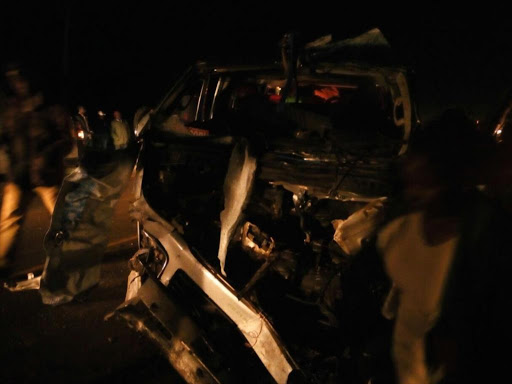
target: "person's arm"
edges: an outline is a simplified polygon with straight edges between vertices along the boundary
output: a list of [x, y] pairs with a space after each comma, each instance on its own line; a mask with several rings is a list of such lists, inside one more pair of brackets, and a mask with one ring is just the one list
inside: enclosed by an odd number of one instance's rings
[[399, 384], [425, 384], [429, 383], [428, 372], [425, 357], [425, 336], [432, 326], [436, 317], [437, 313], [431, 312], [426, 312], [416, 307], [413, 300], [408, 299], [406, 295], [401, 295], [401, 300], [396, 318], [393, 339], [393, 348], [392, 352], [397, 374]]

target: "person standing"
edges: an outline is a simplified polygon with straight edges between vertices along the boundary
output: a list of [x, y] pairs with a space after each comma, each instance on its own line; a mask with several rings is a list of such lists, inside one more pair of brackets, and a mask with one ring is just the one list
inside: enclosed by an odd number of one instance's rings
[[128, 125], [126, 121], [122, 119], [121, 113], [117, 109], [113, 113], [113, 118], [111, 122], [111, 134], [114, 147], [115, 150], [126, 149], [130, 140], [130, 131]]
[[508, 239], [512, 230], [510, 216], [497, 201], [482, 193], [479, 188], [488, 177], [489, 170], [485, 168], [494, 150], [491, 138], [482, 134], [461, 110], [448, 110], [425, 127], [412, 143], [403, 167], [404, 195], [410, 212], [393, 220], [380, 231], [377, 244], [383, 256], [385, 268], [393, 284], [383, 308], [384, 317], [395, 320], [392, 351], [398, 384], [464, 383], [503, 382], [508, 376], [506, 354], [494, 353], [493, 343], [510, 338], [509, 326], [502, 312], [511, 293], [507, 275], [510, 270], [512, 248]]

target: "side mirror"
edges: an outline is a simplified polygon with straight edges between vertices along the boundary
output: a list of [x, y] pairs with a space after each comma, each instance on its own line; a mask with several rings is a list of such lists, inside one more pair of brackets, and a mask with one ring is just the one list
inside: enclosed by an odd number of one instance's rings
[[133, 126], [135, 137], [138, 138], [140, 137], [142, 133], [149, 125], [150, 116], [152, 111], [149, 107], [145, 106], [138, 108], [134, 115]]

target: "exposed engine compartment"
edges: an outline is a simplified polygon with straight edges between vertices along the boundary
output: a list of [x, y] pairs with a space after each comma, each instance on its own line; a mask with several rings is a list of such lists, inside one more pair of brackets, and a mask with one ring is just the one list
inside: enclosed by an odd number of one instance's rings
[[[268, 160], [259, 168], [254, 170], [255, 177], [251, 185], [243, 184], [248, 200], [241, 204], [228, 242], [225, 268], [226, 280], [236, 291], [237, 297], [247, 299], [267, 316], [300, 366], [309, 365], [308, 371], [314, 372], [320, 382], [338, 379], [339, 371], [356, 368], [340, 368], [340, 364], [355, 364], [351, 359], [341, 357], [359, 353], [361, 359], [370, 361], [375, 357], [368, 352], [353, 351], [361, 347], [361, 340], [381, 333], [386, 324], [375, 324], [383, 298], [387, 290], [387, 282], [372, 244], [373, 231], [384, 217], [387, 199], [383, 197], [367, 198], [369, 194], [347, 201], [341, 200], [335, 190], [334, 197], [324, 197], [319, 193], [312, 194], [302, 185], [268, 180], [266, 169], [277, 165]], [[214, 177], [223, 164], [226, 175], [233, 161], [242, 169], [247, 162], [233, 160], [233, 154], [241, 151], [229, 141], [204, 140], [204, 148], [199, 148], [196, 140], [190, 153], [186, 148], [187, 139], [182, 139], [176, 151], [173, 144], [167, 144], [164, 149], [153, 148], [145, 154], [152, 157], [150, 164], [162, 164], [161, 168], [146, 168], [144, 172], [143, 192], [150, 205], [179, 232], [196, 255], [222, 276], [222, 268], [217, 258], [223, 225], [221, 210], [229, 205], [223, 201], [226, 182], [236, 189], [237, 179]], [[361, 183], [372, 193], [380, 192], [375, 185], [391, 189], [392, 179], [388, 178], [388, 183]], [[210, 183], [185, 182], [194, 173]], [[158, 181], [173, 179], [172, 191], [166, 189], [170, 185]], [[336, 166], [321, 159], [325, 170]], [[371, 171], [372, 163], [360, 161], [362, 166]], [[381, 172], [385, 165], [375, 161], [375, 165]], [[294, 178], [304, 175], [302, 167]], [[229, 156], [221, 148], [233, 150]], [[262, 159], [270, 158], [273, 154], [266, 153]], [[287, 177], [292, 180], [294, 175], [289, 172]]]

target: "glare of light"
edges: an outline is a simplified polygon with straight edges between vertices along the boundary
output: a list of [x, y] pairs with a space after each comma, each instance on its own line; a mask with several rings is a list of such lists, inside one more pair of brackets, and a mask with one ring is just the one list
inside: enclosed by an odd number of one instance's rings
[[500, 135], [502, 132], [501, 128], [500, 130], [499, 128], [496, 132], [497, 135]]
[[77, 135], [78, 137], [79, 138], [83, 140], [85, 138], [84, 131], [80, 130]]

